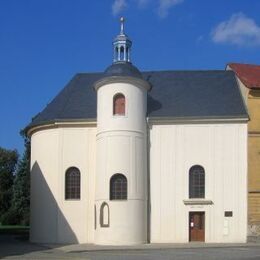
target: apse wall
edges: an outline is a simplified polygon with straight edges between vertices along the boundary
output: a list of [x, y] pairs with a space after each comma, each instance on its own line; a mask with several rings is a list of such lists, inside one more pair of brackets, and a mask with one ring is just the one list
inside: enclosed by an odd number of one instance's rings
[[[96, 154], [96, 127], [86, 127], [68, 126], [56, 128], [40, 130], [32, 134], [31, 141], [31, 222], [30, 239], [33, 242], [46, 243], [91, 243], [94, 239], [94, 206]], [[81, 190], [80, 199], [74, 200], [65, 200], [65, 172], [70, 167], [76, 167], [80, 170]]]

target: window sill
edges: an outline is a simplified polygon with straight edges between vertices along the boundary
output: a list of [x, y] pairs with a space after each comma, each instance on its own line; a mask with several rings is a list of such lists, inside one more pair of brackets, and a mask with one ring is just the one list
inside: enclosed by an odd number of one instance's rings
[[128, 200], [126, 199], [110, 199], [111, 202], [116, 201], [114, 202], [118, 202], [123, 201], [121, 202], [126, 201]]
[[204, 199], [186, 199], [188, 200], [183, 200], [184, 204], [187, 205], [212, 205], [213, 203], [213, 201], [212, 200]]
[[116, 118], [125, 118], [128, 117], [124, 114], [113, 114], [113, 117]]

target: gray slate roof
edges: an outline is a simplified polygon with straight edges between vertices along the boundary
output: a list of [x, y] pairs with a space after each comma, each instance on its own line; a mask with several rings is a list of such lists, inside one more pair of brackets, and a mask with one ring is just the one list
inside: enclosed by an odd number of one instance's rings
[[[151, 83], [152, 88], [148, 95], [148, 117], [153, 118], [161, 118], [184, 119], [199, 118], [203, 119], [211, 118], [215, 119], [234, 118], [248, 118], [247, 112], [240, 93], [235, 76], [233, 71], [153, 71], [149, 72], [142, 72], [143, 78]], [[82, 73], [74, 76], [70, 82], [65, 87], [41, 113], [34, 117], [31, 123], [28, 127], [56, 121], [96, 119], [96, 112], [97, 100], [96, 93], [93, 87], [94, 82], [104, 77], [104, 73]]]

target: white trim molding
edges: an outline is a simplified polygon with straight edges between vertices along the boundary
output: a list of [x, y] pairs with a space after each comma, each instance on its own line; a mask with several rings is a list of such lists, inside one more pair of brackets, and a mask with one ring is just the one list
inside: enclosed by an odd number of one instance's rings
[[184, 204], [187, 205], [212, 205], [213, 203], [213, 201], [208, 199], [186, 199], [188, 200], [183, 200]]

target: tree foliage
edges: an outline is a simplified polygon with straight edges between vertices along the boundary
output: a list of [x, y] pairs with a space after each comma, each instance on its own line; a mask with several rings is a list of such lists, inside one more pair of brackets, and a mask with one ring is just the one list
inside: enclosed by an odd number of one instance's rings
[[10, 209], [12, 201], [12, 188], [14, 180], [14, 176], [17, 162], [18, 158], [18, 154], [16, 150], [8, 150], [0, 147], [0, 223], [1, 221], [1, 217]]
[[25, 144], [25, 150], [23, 155], [21, 159], [19, 160], [17, 168], [16, 175], [14, 181], [13, 190], [12, 211], [17, 213], [17, 224], [28, 225], [29, 223], [29, 219], [30, 197], [30, 139], [27, 137], [23, 135]]
[[18, 154], [16, 150], [12, 151], [0, 148], [0, 220], [1, 224], [6, 225], [29, 225], [30, 192], [30, 139], [21, 132], [21, 134], [24, 138], [25, 150], [22, 157], [18, 162]]

